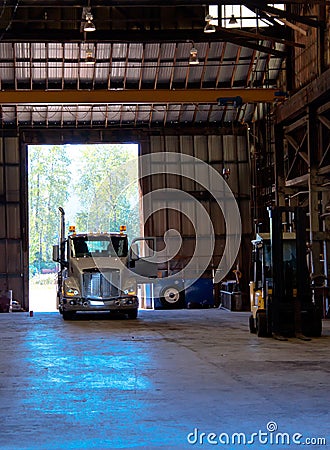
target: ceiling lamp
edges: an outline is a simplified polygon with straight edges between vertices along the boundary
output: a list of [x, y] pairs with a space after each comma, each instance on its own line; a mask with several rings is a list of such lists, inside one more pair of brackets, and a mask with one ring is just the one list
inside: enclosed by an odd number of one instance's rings
[[204, 33], [212, 33], [216, 31], [216, 27], [212, 24], [210, 23], [213, 19], [213, 17], [211, 15], [207, 14], [205, 18], [206, 24], [204, 28]]
[[193, 46], [190, 50], [189, 65], [197, 65], [199, 64], [198, 53], [197, 49]]
[[237, 21], [234, 14], [234, 5], [232, 5], [232, 12], [231, 17], [229, 21], [230, 26], [231, 25], [233, 25], [237, 24]]
[[88, 65], [94, 65], [96, 61], [93, 55], [93, 50], [89, 48], [87, 48], [86, 51], [85, 63]]
[[229, 24], [234, 25], [232, 24], [237, 24], [237, 21], [234, 15], [235, 14], [232, 14], [230, 20], [229, 19]]
[[86, 11], [86, 15], [85, 17], [86, 21], [84, 27], [84, 31], [87, 32], [95, 31], [96, 29], [95, 25], [93, 22], [93, 16], [91, 12], [92, 11], [88, 11], [87, 13]]

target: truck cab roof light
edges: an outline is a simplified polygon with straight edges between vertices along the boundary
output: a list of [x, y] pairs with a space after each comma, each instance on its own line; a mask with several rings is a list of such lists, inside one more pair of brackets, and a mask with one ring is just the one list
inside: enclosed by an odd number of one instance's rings
[[70, 225], [69, 228], [69, 233], [74, 234], [76, 234], [76, 229], [75, 225]]

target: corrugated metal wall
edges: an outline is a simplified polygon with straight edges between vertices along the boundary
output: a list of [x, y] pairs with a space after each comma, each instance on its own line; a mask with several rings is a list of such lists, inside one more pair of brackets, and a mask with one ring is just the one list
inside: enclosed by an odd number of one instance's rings
[[[152, 132], [134, 133], [120, 131], [116, 134], [112, 131], [103, 135], [87, 132], [83, 140], [90, 143], [103, 142], [139, 142], [141, 155], [160, 152], [174, 152], [178, 157], [178, 166], [182, 158], [181, 154], [193, 156], [208, 164], [221, 174], [224, 168], [230, 169], [230, 175], [227, 181], [238, 203], [242, 221], [242, 243], [238, 261], [243, 274], [242, 285], [246, 293], [249, 279], [250, 242], [252, 230], [250, 208], [250, 166], [245, 127], [232, 130], [222, 130], [217, 134], [195, 134], [156, 130]], [[33, 130], [21, 134], [21, 139], [16, 136], [3, 136], [0, 141], [0, 290], [13, 290], [13, 297], [21, 301], [24, 307], [28, 308], [28, 296], [27, 179], [25, 145], [29, 143], [57, 143], [82, 141], [81, 133], [72, 134], [69, 129], [60, 134], [56, 132], [44, 134]], [[158, 250], [164, 246], [163, 236], [167, 230], [173, 228], [178, 230], [182, 237], [183, 242], [175, 258], [159, 269], [173, 273], [181, 269], [190, 259], [195, 247], [195, 230], [192, 223], [180, 211], [184, 209], [190, 214], [196, 207], [196, 201], [205, 208], [214, 228], [215, 248], [205, 276], [212, 276], [212, 269], [218, 265], [222, 255], [226, 239], [226, 228], [221, 210], [210, 193], [194, 180], [170, 174], [158, 174], [141, 179], [141, 191], [143, 196], [157, 189], [168, 188], [177, 189], [192, 196], [191, 200], [178, 200], [174, 197], [166, 200], [168, 207], [155, 213], [145, 223], [145, 236], [157, 236]], [[197, 216], [196, 228], [199, 238], [208, 237], [210, 233], [210, 225], [203, 220], [199, 220]], [[152, 207], [157, 208], [157, 197]], [[196, 164], [195, 171], [199, 170]], [[232, 272], [229, 277], [234, 277]]]
[[299, 24], [299, 30], [294, 31], [294, 40], [299, 43], [304, 44], [306, 48], [295, 48], [295, 54], [293, 62], [294, 66], [294, 88], [298, 89], [306, 85], [320, 75], [324, 69], [323, 65], [328, 68], [330, 62], [329, 57], [329, 21], [330, 7], [321, 5], [313, 5], [311, 1], [309, 5], [295, 5], [294, 10], [297, 14], [318, 17], [326, 24], [325, 30], [307, 26], [303, 24]]
[[0, 290], [12, 290], [13, 294], [13, 299], [19, 300], [23, 306], [27, 306], [24, 302], [24, 294], [26, 290], [27, 276], [27, 247], [23, 231], [26, 227], [25, 217], [23, 180], [25, 163], [25, 158], [20, 149], [19, 137], [8, 137], [4, 136], [0, 138]]
[[330, 66], [330, 5], [326, 6], [325, 23], [326, 24], [325, 37], [324, 49], [325, 53], [325, 65], [328, 69]]
[[[252, 229], [250, 207], [250, 187], [249, 158], [246, 135], [243, 128], [239, 134], [217, 135], [154, 135], [150, 137], [150, 144], [142, 144], [142, 154], [147, 154], [161, 152], [173, 152], [179, 155], [176, 163], [180, 164], [180, 154], [186, 154], [199, 159], [208, 164], [222, 174], [224, 168], [230, 169], [230, 175], [227, 182], [235, 197], [239, 206], [242, 220], [242, 245], [238, 260], [243, 276], [246, 288], [249, 277], [248, 269], [249, 253], [249, 244], [251, 237]], [[183, 267], [192, 256], [195, 248], [195, 236], [197, 230], [199, 239], [207, 238], [211, 232], [209, 224], [205, 221], [197, 220], [195, 231], [193, 225], [179, 210], [192, 211], [196, 206], [196, 201], [200, 202], [207, 212], [214, 227], [215, 245], [214, 252], [205, 276], [212, 276], [212, 269], [218, 265], [222, 255], [226, 239], [226, 228], [222, 212], [210, 192], [206, 191], [200, 184], [193, 180], [175, 175], [163, 174], [157, 174], [142, 180], [142, 190], [144, 195], [157, 189], [177, 189], [189, 194], [193, 197], [184, 201], [176, 201], [175, 197], [166, 202], [167, 208], [155, 213], [146, 221], [145, 234], [157, 237], [158, 251], [164, 247], [163, 236], [167, 229], [174, 228], [179, 230], [183, 240], [181, 248], [176, 257], [161, 268], [172, 273]], [[198, 163], [193, 170], [199, 170]], [[157, 209], [157, 200], [153, 207]], [[159, 203], [164, 205], [160, 199]]]

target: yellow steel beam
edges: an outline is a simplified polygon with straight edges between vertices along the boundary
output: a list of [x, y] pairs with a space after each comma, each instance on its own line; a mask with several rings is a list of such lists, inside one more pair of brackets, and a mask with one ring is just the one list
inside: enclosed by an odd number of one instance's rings
[[212, 104], [217, 103], [217, 98], [233, 98], [238, 96], [242, 98], [243, 103], [254, 103], [258, 102], [266, 103], [275, 101], [278, 90], [267, 88], [252, 88], [248, 89], [180, 89], [174, 90], [164, 89], [148, 90], [150, 89], [139, 90], [135, 89], [119, 90], [96, 90], [92, 91], [84, 90], [67, 90], [59, 91], [55, 90], [41, 91], [0, 91], [0, 105], [11, 104], [13, 105], [18, 104], [87, 104], [170, 104], [190, 103], [197, 104]]

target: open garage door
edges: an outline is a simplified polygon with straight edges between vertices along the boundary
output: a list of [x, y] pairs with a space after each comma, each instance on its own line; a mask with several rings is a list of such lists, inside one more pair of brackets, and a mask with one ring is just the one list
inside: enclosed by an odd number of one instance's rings
[[75, 145], [67, 144], [65, 145], [28, 145], [29, 213], [29, 272], [30, 310], [48, 312], [56, 311], [57, 275], [58, 269], [57, 264], [52, 259], [52, 245], [59, 243], [59, 205], [66, 210], [67, 226], [74, 225], [77, 232], [119, 232], [120, 226], [125, 224], [129, 240], [140, 234], [138, 174], [138, 144], [83, 144]]

